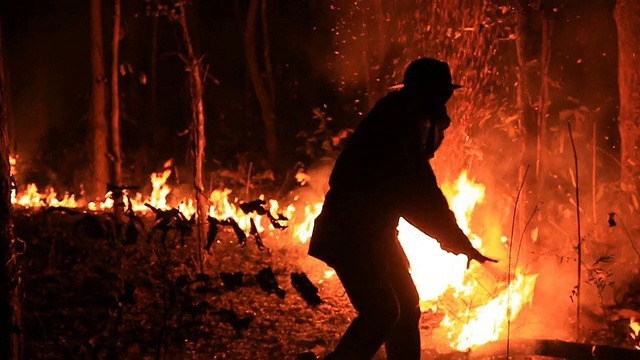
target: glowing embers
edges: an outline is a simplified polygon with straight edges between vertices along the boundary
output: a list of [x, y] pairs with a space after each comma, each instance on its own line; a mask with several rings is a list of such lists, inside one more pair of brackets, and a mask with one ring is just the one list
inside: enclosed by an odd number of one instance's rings
[[[411, 273], [420, 297], [422, 309], [438, 310], [445, 314], [440, 323], [440, 329], [444, 330], [452, 348], [463, 351], [505, 336], [509, 317], [514, 320], [524, 305], [531, 302], [537, 275], [526, 275], [517, 270], [509, 286], [506, 281], [499, 280], [491, 272], [475, 262], [467, 269], [467, 257], [463, 255], [454, 255], [442, 250], [438, 242], [418, 230], [403, 219], [398, 224], [398, 238], [404, 249], [411, 264]], [[459, 226], [468, 235], [474, 246], [482, 252], [484, 250], [482, 239], [470, 230], [469, 225], [474, 206], [483, 200], [486, 187], [469, 180], [465, 171], [451, 186], [445, 185], [442, 188], [456, 217]], [[498, 239], [499, 243], [504, 246], [502, 239]]]

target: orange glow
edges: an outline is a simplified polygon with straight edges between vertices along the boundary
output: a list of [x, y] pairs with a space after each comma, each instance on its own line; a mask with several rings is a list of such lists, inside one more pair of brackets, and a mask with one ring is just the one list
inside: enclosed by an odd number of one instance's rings
[[151, 177], [152, 191], [150, 198], [148, 199], [148, 203], [154, 207], [163, 209], [167, 208], [167, 203], [166, 196], [170, 193], [171, 189], [166, 183], [167, 179], [171, 174], [171, 169], [167, 169], [160, 173], [152, 173]]
[[[509, 286], [503, 281], [499, 281], [494, 277], [481, 270], [481, 265], [472, 262], [470, 269], [466, 269], [467, 259], [466, 255], [455, 255], [442, 250], [438, 242], [418, 230], [403, 219], [398, 224], [398, 238], [406, 253], [411, 265], [411, 273], [419, 294], [422, 309], [442, 310], [447, 313], [439, 325], [446, 329], [451, 348], [464, 351], [490, 341], [500, 339], [506, 331], [508, 309], [513, 321], [524, 305], [531, 302], [537, 275], [525, 275], [517, 270], [513, 280]], [[459, 225], [477, 249], [484, 252], [482, 239], [471, 231], [469, 225], [474, 206], [484, 199], [485, 187], [470, 180], [464, 171], [452, 185], [444, 184], [442, 188]], [[480, 284], [494, 284], [493, 288], [502, 289], [496, 294], [487, 294]], [[505, 236], [497, 240], [504, 246]], [[507, 304], [509, 290], [511, 303]], [[444, 308], [439, 308], [444, 303], [448, 305]], [[471, 307], [466, 304], [476, 304]]]
[[[456, 339], [449, 344], [458, 350], [463, 351], [488, 342], [497, 340], [505, 333], [508, 321], [506, 315], [508, 310], [510, 315], [510, 320], [513, 321], [524, 305], [531, 302], [533, 295], [533, 291], [537, 275], [523, 275], [517, 272], [515, 278], [508, 287], [501, 291], [499, 295], [484, 305], [476, 308], [470, 309], [463, 317], [469, 320], [463, 324], [461, 331], [452, 332], [451, 334], [457, 333]], [[510, 305], [508, 302], [509, 296], [507, 291], [511, 291]], [[451, 322], [451, 320], [444, 319], [443, 322]], [[457, 326], [451, 326], [457, 330]]]
[[[464, 351], [493, 340], [504, 338], [507, 324], [507, 313], [513, 321], [524, 306], [531, 302], [537, 275], [529, 275], [519, 269], [515, 270], [511, 284], [503, 280], [506, 276], [495, 275], [474, 261], [468, 270], [466, 255], [454, 255], [441, 249], [439, 243], [409, 224], [401, 218], [398, 224], [398, 238], [411, 264], [410, 271], [419, 293], [421, 309], [429, 309], [444, 314], [438, 331], [443, 331], [451, 348]], [[442, 189], [461, 228], [479, 251], [485, 252], [483, 239], [471, 230], [471, 223], [474, 207], [484, 200], [485, 185], [475, 183], [464, 171], [455, 182], [442, 184]], [[291, 238], [293, 246], [307, 243], [313, 231], [313, 222], [322, 210], [322, 202], [302, 202], [296, 197], [294, 203], [284, 206], [274, 199], [266, 200], [266, 206], [273, 215], [281, 213], [289, 219], [289, 227], [278, 238]], [[167, 183], [172, 173], [168, 162], [164, 171], [151, 174], [151, 193], [147, 198], [139, 193], [131, 194], [125, 192], [125, 204], [131, 203], [134, 211], [145, 213], [151, 211], [143, 204], [147, 203], [157, 208], [168, 209], [175, 205], [187, 218], [195, 214], [195, 202], [192, 197], [178, 201], [167, 199], [173, 188]], [[232, 198], [232, 189], [214, 189], [208, 196], [209, 216], [221, 219], [233, 218], [247, 234], [250, 230], [250, 221], [252, 217], [259, 232], [274, 229], [267, 217], [254, 214], [244, 214], [239, 206], [239, 198]], [[60, 199], [52, 188], [42, 195], [35, 184], [30, 184], [11, 201], [16, 205], [27, 208], [36, 208], [46, 206], [84, 207], [92, 211], [105, 210], [113, 208], [113, 201], [107, 193], [104, 201], [86, 203], [76, 200], [73, 195], [65, 194]], [[504, 235], [492, 240], [492, 245], [506, 250], [508, 240]], [[321, 282], [336, 279], [334, 270], [324, 268]], [[637, 338], [640, 324], [632, 319], [630, 326], [633, 331], [632, 336]], [[494, 289], [490, 294], [488, 288]]]
[[294, 227], [294, 237], [300, 240], [303, 244], [307, 242], [311, 237], [313, 229], [314, 220], [320, 213], [322, 209], [322, 203], [317, 203], [313, 205], [307, 204], [304, 209], [304, 218], [303, 222], [299, 224]]
[[26, 190], [22, 193], [16, 196], [16, 204], [22, 207], [28, 208], [44, 206], [45, 202], [41, 199], [46, 197], [43, 195], [39, 194], [37, 186], [34, 184], [28, 184]]

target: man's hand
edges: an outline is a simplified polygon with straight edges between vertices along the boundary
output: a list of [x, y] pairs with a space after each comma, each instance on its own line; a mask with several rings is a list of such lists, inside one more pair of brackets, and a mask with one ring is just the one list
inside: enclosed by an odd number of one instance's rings
[[475, 260], [483, 264], [488, 261], [489, 262], [497, 263], [499, 261], [498, 260], [487, 257], [480, 253], [480, 252], [476, 250], [471, 254], [467, 255], [468, 259], [467, 264], [467, 268], [469, 268], [471, 261], [471, 260]]

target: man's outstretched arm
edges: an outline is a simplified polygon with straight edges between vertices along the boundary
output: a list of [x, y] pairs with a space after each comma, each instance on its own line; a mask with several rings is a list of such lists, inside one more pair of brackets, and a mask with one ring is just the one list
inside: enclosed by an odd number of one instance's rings
[[470, 260], [476, 260], [480, 262], [495, 261], [482, 255], [479, 251], [475, 249], [467, 237], [458, 225], [454, 214], [450, 209], [447, 201], [437, 184], [435, 175], [428, 161], [420, 175], [410, 181], [410, 186], [406, 187], [401, 211], [401, 215], [410, 223], [421, 231], [437, 240], [443, 250], [456, 254], [466, 254]]

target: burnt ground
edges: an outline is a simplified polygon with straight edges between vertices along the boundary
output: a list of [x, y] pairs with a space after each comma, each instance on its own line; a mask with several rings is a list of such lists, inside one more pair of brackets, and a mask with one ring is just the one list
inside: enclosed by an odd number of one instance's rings
[[[222, 227], [205, 260], [202, 271], [198, 263], [198, 246], [189, 226], [178, 218], [158, 225], [152, 216], [131, 219], [133, 225], [120, 240], [114, 237], [113, 220], [109, 214], [85, 214], [72, 211], [50, 209], [37, 211], [19, 210], [14, 215], [14, 230], [21, 253], [18, 258], [21, 269], [21, 300], [26, 359], [108, 358], [137, 359], [295, 359], [298, 354], [310, 351], [323, 355], [333, 347], [355, 314], [336, 276], [324, 280], [324, 271], [329, 268], [305, 255], [307, 246], [292, 241], [288, 230], [262, 234], [265, 248], [261, 250], [251, 236], [242, 247], [232, 229]], [[441, 317], [427, 311], [422, 319], [424, 358], [442, 358], [429, 340]], [[292, 285], [291, 274], [303, 272], [317, 288], [321, 303], [316, 304], [313, 291], [305, 292], [307, 300]], [[445, 358], [465, 358], [461, 353], [450, 353]], [[381, 351], [376, 358], [383, 359], [385, 354]], [[275, 275], [270, 279], [267, 268]]]
[[[153, 229], [154, 217], [145, 217], [124, 239], [116, 240], [113, 236], [112, 218], [105, 214], [88, 215], [57, 210], [21, 211], [14, 217], [14, 232], [24, 253], [20, 254], [23, 322], [26, 358], [66, 359], [70, 358], [185, 359], [197, 358], [216, 359], [294, 359], [300, 353], [311, 351], [321, 355], [332, 348], [355, 314], [336, 276], [324, 281], [324, 265], [305, 255], [306, 245], [293, 243], [286, 231], [276, 230], [271, 236], [263, 234], [266, 248], [261, 251], [250, 236], [243, 248], [232, 230], [222, 228], [206, 259], [203, 272], [199, 271], [196, 238], [188, 234], [181, 240], [181, 231], [169, 227], [163, 242], [163, 231]], [[311, 306], [292, 285], [291, 275], [303, 271], [316, 287], [322, 303]], [[269, 266], [272, 270], [278, 285], [264, 291], [256, 276]], [[220, 274], [242, 272], [241, 281], [224, 283]], [[425, 316], [423, 323], [425, 334], [436, 321]], [[384, 358], [382, 350], [378, 358]]]

